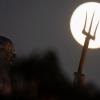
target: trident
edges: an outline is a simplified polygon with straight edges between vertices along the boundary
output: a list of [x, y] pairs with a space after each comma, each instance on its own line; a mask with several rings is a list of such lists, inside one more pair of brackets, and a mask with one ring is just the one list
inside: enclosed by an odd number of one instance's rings
[[87, 11], [86, 13], [85, 22], [84, 27], [82, 31], [82, 34], [86, 35], [85, 41], [84, 44], [82, 51], [80, 60], [78, 70], [78, 72], [75, 72], [75, 79], [76, 83], [80, 84], [78, 85], [83, 85], [84, 84], [84, 80], [83, 67], [86, 55], [87, 52], [90, 39], [95, 40], [96, 32], [99, 24], [99, 20], [94, 31], [94, 35], [91, 35], [91, 30], [93, 22], [94, 16], [94, 12], [90, 23], [89, 31], [87, 33], [85, 29], [86, 29], [87, 15]]

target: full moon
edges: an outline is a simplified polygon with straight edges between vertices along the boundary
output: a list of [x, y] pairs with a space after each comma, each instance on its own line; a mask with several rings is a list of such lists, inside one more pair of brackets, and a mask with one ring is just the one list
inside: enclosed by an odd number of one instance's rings
[[84, 3], [77, 7], [73, 13], [71, 17], [70, 23], [70, 27], [72, 35], [77, 42], [81, 45], [83, 46], [85, 41], [86, 35], [83, 34], [82, 31], [84, 27], [85, 23], [86, 15], [87, 13], [87, 18], [85, 31], [88, 33], [89, 29], [93, 14], [94, 14], [93, 22], [92, 25], [90, 33], [93, 37], [97, 24], [99, 25], [98, 26], [97, 28], [95, 40], [90, 39], [89, 45], [88, 48], [95, 49], [100, 48], [100, 23], [98, 24], [98, 23], [100, 20], [100, 3], [94, 2], [87, 2], [85, 3]]

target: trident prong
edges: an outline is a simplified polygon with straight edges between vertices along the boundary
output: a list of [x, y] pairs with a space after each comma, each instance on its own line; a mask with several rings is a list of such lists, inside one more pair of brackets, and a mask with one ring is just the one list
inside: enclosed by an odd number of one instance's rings
[[95, 12], [94, 12], [91, 20], [89, 29], [88, 33], [90, 34], [93, 22]]
[[95, 11], [93, 14], [90, 24], [89, 31], [87, 33], [85, 29], [86, 29], [87, 17], [87, 11], [86, 14], [84, 26], [82, 32], [82, 33], [88, 37], [89, 37], [89, 39], [95, 40], [95, 37], [98, 26], [100, 21], [98, 21], [98, 22], [95, 29], [93, 37], [91, 34], [90, 35], [92, 27], [94, 18]]
[[98, 26], [100, 21], [98, 21], [98, 22], [95, 29], [93, 38], [91, 39], [95, 40], [95, 36], [97, 31]]
[[85, 28], [86, 28], [87, 16], [87, 11], [86, 13], [85, 22], [84, 27], [82, 32], [83, 34], [86, 33]]

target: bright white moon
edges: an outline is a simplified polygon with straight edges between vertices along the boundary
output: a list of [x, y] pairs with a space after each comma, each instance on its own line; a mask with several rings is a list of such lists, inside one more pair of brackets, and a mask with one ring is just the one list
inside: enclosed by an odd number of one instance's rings
[[[91, 35], [93, 35], [97, 24], [100, 19], [100, 3], [92, 2], [88, 2], [86, 3], [85, 3], [77, 7], [73, 13], [71, 19], [70, 24], [71, 32], [74, 38], [79, 44], [84, 45], [85, 37], [86, 37], [82, 32], [82, 31], [84, 27], [86, 15], [86, 11], [87, 13], [87, 17], [86, 30], [85, 28], [86, 32], [88, 32], [91, 20], [94, 12], [95, 12], [93, 22], [91, 31]], [[99, 24], [96, 32], [96, 36], [95, 40], [90, 39], [89, 48], [94, 48], [92, 49], [99, 48], [100, 48], [100, 22]]]

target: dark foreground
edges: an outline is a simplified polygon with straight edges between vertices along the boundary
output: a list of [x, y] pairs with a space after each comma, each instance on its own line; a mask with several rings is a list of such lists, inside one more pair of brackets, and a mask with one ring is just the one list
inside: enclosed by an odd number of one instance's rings
[[3, 69], [5, 71], [1, 71], [0, 76], [0, 100], [5, 100], [11, 99], [18, 100], [22, 99], [27, 100], [68, 100], [72, 99], [76, 100], [78, 99], [83, 100], [87, 99], [89, 100], [96, 99], [100, 99], [100, 92], [92, 85], [91, 84], [81, 88], [72, 84], [68, 78], [66, 79], [61, 72], [62, 72], [60, 68], [62, 68], [61, 67], [58, 61], [57, 57], [52, 51], [45, 53], [44, 56], [41, 57], [40, 55], [36, 54], [27, 59], [21, 59], [11, 66], [7, 66], [7, 67]]

